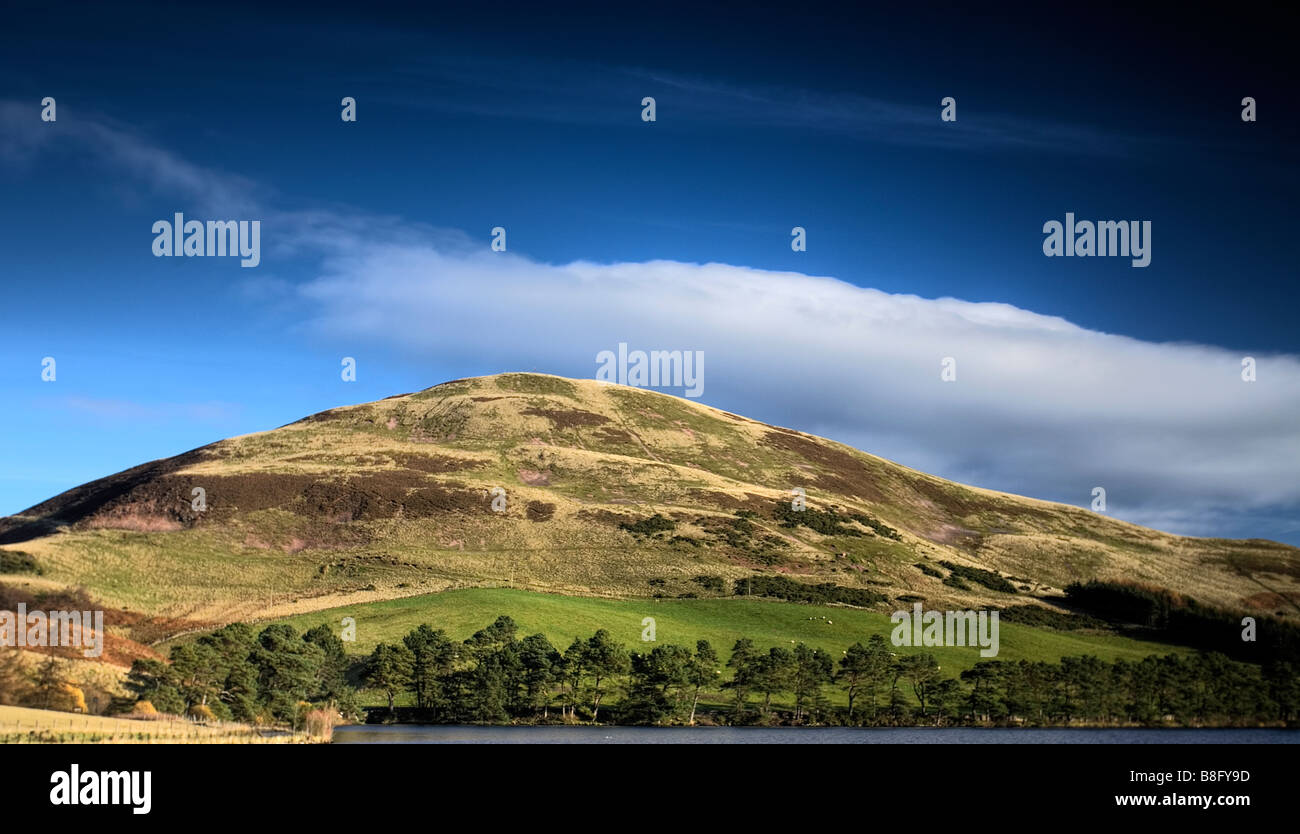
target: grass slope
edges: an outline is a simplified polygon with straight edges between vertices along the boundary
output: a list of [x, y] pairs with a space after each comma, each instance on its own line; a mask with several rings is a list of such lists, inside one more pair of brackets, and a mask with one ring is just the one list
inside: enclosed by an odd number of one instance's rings
[[[602, 627], [630, 650], [645, 651], [657, 644], [673, 643], [693, 648], [698, 639], [708, 639], [725, 662], [736, 639], [747, 637], [763, 648], [800, 642], [825, 649], [838, 659], [844, 649], [877, 633], [889, 638], [893, 626], [887, 614], [855, 609], [747, 599], [619, 600], [574, 597], [508, 589], [468, 589], [319, 611], [283, 620], [301, 631], [324, 623], [337, 632], [345, 616], [356, 620], [356, 643], [346, 644], [350, 654], [368, 654], [378, 642], [396, 642], [422, 622], [446, 630], [453, 639], [464, 639], [506, 613], [519, 624], [522, 636], [542, 631], [561, 652], [577, 637], [585, 638]], [[1187, 653], [1187, 649], [1111, 635], [1053, 631], [1014, 624], [1000, 624], [1000, 660], [1057, 660], [1062, 657], [1089, 654], [1108, 660], [1137, 660], [1150, 654]], [[979, 662], [978, 648], [948, 647], [918, 648], [899, 647], [898, 653], [931, 652], [946, 672], [955, 675]], [[655, 618], [656, 643], [642, 642], [642, 620], [647, 617]]]

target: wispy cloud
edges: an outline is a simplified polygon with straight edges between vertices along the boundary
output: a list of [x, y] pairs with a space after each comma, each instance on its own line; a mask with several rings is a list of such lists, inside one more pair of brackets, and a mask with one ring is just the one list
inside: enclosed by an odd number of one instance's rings
[[845, 91], [817, 91], [790, 85], [742, 84], [665, 72], [650, 68], [596, 66], [579, 62], [531, 62], [513, 56], [509, 62], [489, 57], [444, 56], [395, 70], [419, 84], [416, 96], [403, 84], [400, 99], [387, 92], [391, 79], [372, 78], [373, 95], [394, 104], [504, 118], [583, 124], [634, 124], [639, 117], [642, 96], [656, 96], [660, 127], [671, 130], [713, 129], [720, 126], [787, 129], [805, 134], [837, 135], [890, 144], [983, 152], [1000, 150], [1073, 155], [1120, 156], [1135, 153], [1170, 138], [1117, 133], [1083, 124], [1069, 124], [998, 112], [969, 101], [959, 109], [957, 123], [940, 122], [940, 102], [897, 101]]
[[1150, 140], [1075, 124], [1053, 123], [1044, 120], [989, 112], [970, 101], [959, 109], [957, 122], [945, 123], [940, 120], [940, 102], [899, 102], [848, 92], [827, 93], [786, 86], [743, 86], [652, 71], [630, 73], [683, 95], [682, 104], [690, 116], [761, 127], [826, 132], [897, 144], [979, 151], [998, 150], [1030, 150], [1061, 154], [1121, 155]]
[[0, 99], [0, 161], [18, 165], [29, 164], [39, 153], [71, 148], [80, 152], [90, 151], [92, 160], [119, 176], [125, 174], [141, 187], [185, 199], [196, 209], [226, 216], [249, 216], [260, 202], [259, 188], [251, 181], [235, 174], [205, 169], [147, 141], [128, 128], [100, 115], [75, 114], [64, 107], [57, 122], [46, 123], [39, 120], [40, 109], [32, 104]]

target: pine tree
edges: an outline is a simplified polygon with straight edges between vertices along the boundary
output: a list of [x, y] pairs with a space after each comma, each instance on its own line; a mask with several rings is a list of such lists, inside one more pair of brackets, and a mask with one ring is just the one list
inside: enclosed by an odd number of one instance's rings
[[687, 682], [692, 688], [692, 701], [688, 723], [693, 726], [695, 722], [695, 716], [701, 692], [707, 688], [712, 686], [721, 672], [718, 668], [719, 660], [718, 655], [707, 640], [698, 640], [696, 647], [696, 651], [687, 669]]
[[381, 643], [375, 647], [367, 661], [363, 677], [369, 687], [384, 692], [387, 698], [389, 716], [393, 713], [396, 696], [411, 685], [411, 677], [414, 660], [413, 654], [406, 646]]
[[587, 641], [584, 651], [585, 665], [592, 679], [593, 713], [593, 721], [598, 721], [600, 704], [610, 679], [627, 672], [631, 664], [626, 649], [613, 641], [606, 629], [600, 629]]

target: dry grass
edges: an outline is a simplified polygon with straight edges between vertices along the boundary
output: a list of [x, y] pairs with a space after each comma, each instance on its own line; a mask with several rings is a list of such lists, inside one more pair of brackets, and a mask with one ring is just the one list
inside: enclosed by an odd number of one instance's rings
[[328, 739], [314, 738], [306, 734], [266, 730], [231, 722], [195, 722], [176, 717], [140, 718], [125, 718], [85, 715], [0, 705], [0, 743], [79, 743], [148, 744], [276, 744], [309, 743]]

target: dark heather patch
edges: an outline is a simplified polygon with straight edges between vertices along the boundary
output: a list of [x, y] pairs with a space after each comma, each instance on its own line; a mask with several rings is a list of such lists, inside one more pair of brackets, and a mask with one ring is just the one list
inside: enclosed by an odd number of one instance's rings
[[708, 490], [695, 489], [687, 492], [686, 497], [689, 501], [701, 507], [711, 507], [730, 512], [743, 509], [747, 509], [764, 514], [771, 504], [771, 499], [756, 495], [752, 493], [746, 493], [743, 500], [726, 493]]
[[630, 445], [635, 444], [635, 440], [632, 434], [622, 429], [607, 426], [603, 426], [592, 433], [594, 437], [598, 442], [613, 444], [625, 444]]
[[449, 456], [412, 454], [394, 454], [393, 461], [400, 467], [427, 473], [438, 474], [452, 472], [467, 471], [481, 468], [485, 464], [481, 461], [468, 460]]
[[572, 428], [592, 426], [599, 426], [609, 422], [609, 418], [586, 411], [578, 410], [544, 409], [531, 407], [520, 411], [522, 415], [543, 417], [548, 419], [558, 428]]
[[307, 416], [287, 425], [309, 424], [336, 421], [344, 419], [345, 415], [341, 413], [341, 409], [336, 408], [323, 411]]
[[847, 452], [788, 430], [778, 429], [765, 434], [759, 445], [793, 454], [823, 470], [817, 477], [816, 483], [819, 487], [844, 496], [853, 496], [875, 502], [883, 501], [886, 497], [879, 487], [871, 470], [864, 462]]
[[342, 481], [317, 481], [304, 490], [301, 503], [286, 507], [298, 514], [340, 522], [385, 519], [401, 516], [409, 518], [431, 517], [451, 512], [472, 510], [482, 503], [480, 491], [431, 483], [420, 475], [407, 469], [348, 478]]
[[550, 520], [553, 516], [555, 509], [555, 505], [538, 501], [530, 501], [527, 506], [526, 512], [528, 520], [536, 522], [544, 522]]
[[[965, 519], [973, 516], [978, 518], [984, 523], [975, 525], [980, 528], [980, 534], [992, 532], [983, 528], [983, 524], [988, 524], [991, 528], [1044, 530], [1054, 530], [1060, 526], [1061, 520], [1054, 512], [1030, 505], [1010, 505], [1005, 501], [985, 496], [960, 486], [947, 486], [923, 477], [908, 479], [908, 485], [915, 493], [936, 506], [940, 512], [953, 519]], [[1085, 528], [1076, 531], [1082, 538], [1096, 538], [1096, 531]]]
[[[480, 502], [479, 491], [456, 484], [435, 484], [416, 471], [405, 469], [333, 479], [310, 475], [266, 473], [221, 476], [207, 475], [170, 475], [140, 484], [97, 506], [94, 512], [77, 520], [84, 525], [144, 530], [161, 529], [167, 521], [185, 527], [218, 523], [254, 512], [277, 509], [311, 520], [335, 524], [397, 517], [421, 518], [474, 509]], [[203, 487], [208, 510], [200, 512], [192, 508], [192, 488]], [[337, 533], [312, 537], [334, 541]]]
[[991, 512], [997, 513], [1000, 508], [999, 503], [959, 487], [949, 487], [923, 478], [913, 480], [910, 485], [915, 492], [942, 509], [946, 514], [960, 518]]
[[[223, 476], [186, 474], [166, 476], [142, 485], [97, 512], [92, 520], [103, 523], [138, 515], [153, 515], [174, 520], [186, 526], [193, 526], [206, 520], [223, 520], [233, 518], [236, 514], [271, 509], [288, 509], [320, 477], [315, 475], [263, 473]], [[203, 489], [207, 510], [199, 512], [192, 508], [193, 490], [196, 486]]]

